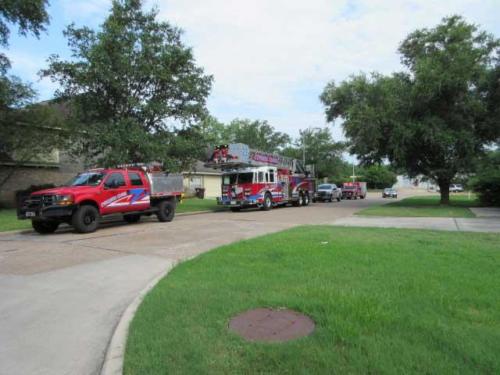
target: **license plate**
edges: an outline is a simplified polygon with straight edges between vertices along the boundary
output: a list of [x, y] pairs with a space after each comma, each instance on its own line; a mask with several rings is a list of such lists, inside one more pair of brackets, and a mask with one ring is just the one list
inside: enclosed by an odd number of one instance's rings
[[28, 211], [25, 213], [26, 218], [27, 217], [34, 217], [36, 216], [36, 212]]
[[236, 201], [232, 201], [231, 200], [230, 205], [235, 205], [238, 203]]

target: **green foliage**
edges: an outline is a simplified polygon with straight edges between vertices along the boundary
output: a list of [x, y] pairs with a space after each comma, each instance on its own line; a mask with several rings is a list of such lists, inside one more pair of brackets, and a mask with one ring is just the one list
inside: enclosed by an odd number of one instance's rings
[[435, 28], [418, 30], [409, 35], [398, 48], [408, 72], [385, 76], [375, 73], [369, 77], [363, 74], [354, 76], [339, 85], [332, 82], [327, 85], [321, 97], [326, 109], [327, 119], [332, 122], [337, 118], [344, 118], [343, 126], [350, 143], [350, 151], [358, 156], [363, 163], [382, 162], [386, 157], [395, 168], [404, 168], [409, 176], [423, 175], [436, 181], [440, 184], [442, 203], [448, 203], [449, 185], [456, 175], [470, 171], [472, 159], [483, 152], [487, 143], [496, 141], [500, 135], [500, 125], [498, 113], [499, 82], [494, 78], [498, 76], [498, 58], [500, 41], [457, 16], [446, 18]]
[[373, 189], [381, 189], [393, 186], [397, 181], [397, 175], [386, 166], [381, 164], [376, 164], [364, 168], [360, 171], [356, 172], [363, 176], [362, 180], [367, 182], [368, 188]]
[[334, 141], [331, 133], [328, 127], [322, 128], [311, 128], [300, 130], [300, 134], [293, 146], [288, 147], [283, 151], [284, 155], [302, 160], [305, 153], [305, 161], [306, 165], [314, 165], [317, 177], [321, 178], [328, 177], [334, 180], [338, 179], [345, 170], [345, 162], [340, 158], [346, 146], [343, 143]]
[[277, 131], [266, 121], [243, 119], [235, 119], [229, 123], [224, 131], [223, 136], [227, 143], [243, 143], [247, 144], [252, 148], [267, 152], [277, 152], [285, 147], [291, 142], [290, 136], [284, 133]]
[[49, 21], [49, 17], [46, 8], [48, 5], [48, 0], [2, 0], [0, 7], [0, 44], [5, 46], [8, 44], [8, 40], [10, 33], [8, 24], [17, 24], [21, 35], [26, 35], [29, 31], [38, 37], [40, 33], [45, 30], [45, 26]]
[[[68, 137], [67, 127], [62, 114], [55, 103], [41, 103], [43, 104], [28, 105], [21, 109], [15, 108], [5, 108], [0, 111], [0, 160], [14, 163], [14, 165], [24, 162], [41, 160], [55, 149], [63, 147], [67, 143]], [[27, 88], [21, 84], [21, 91]]]
[[474, 190], [478, 193], [480, 201], [485, 205], [492, 206], [500, 206], [500, 150], [491, 152], [479, 162], [477, 173], [472, 179], [471, 184]]
[[[167, 162], [170, 166], [179, 168], [192, 158], [192, 150], [199, 146], [199, 129], [188, 130], [193, 122], [197, 122], [206, 115], [205, 103], [211, 87], [212, 77], [203, 74], [203, 69], [195, 64], [192, 50], [181, 42], [181, 30], [167, 23], [156, 21], [157, 9], [147, 12], [142, 10], [142, 0], [114, 0], [111, 11], [98, 32], [87, 27], [77, 28], [71, 24], [65, 32], [72, 54], [72, 60], [64, 61], [54, 54], [49, 60], [49, 68], [43, 71], [43, 76], [49, 76], [63, 88], [57, 95], [70, 103], [71, 117], [77, 132], [76, 152], [107, 166], [117, 163], [156, 160]], [[177, 139], [187, 132], [190, 136], [182, 140]]]
[[[10, 171], [0, 182], [0, 186], [5, 183], [21, 162], [30, 161], [51, 152], [55, 148], [65, 141], [66, 135], [62, 130], [63, 125], [60, 118], [50, 105], [33, 105], [36, 95], [30, 84], [25, 83], [15, 76], [9, 76], [10, 62], [4, 54], [0, 52], [0, 160], [11, 164]], [[31, 33], [38, 37], [40, 32], [44, 31], [49, 19], [46, 9], [48, 2], [44, 0], [27, 0], [23, 1], [5, 0], [0, 3], [0, 45], [8, 47], [9, 29], [9, 24], [17, 25], [20, 35]]]

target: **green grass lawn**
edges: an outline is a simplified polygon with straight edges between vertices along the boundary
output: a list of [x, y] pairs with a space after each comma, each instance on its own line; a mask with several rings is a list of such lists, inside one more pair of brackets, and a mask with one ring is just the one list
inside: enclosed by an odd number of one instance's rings
[[480, 206], [478, 201], [474, 196], [470, 200], [467, 195], [450, 195], [450, 206], [440, 205], [440, 200], [439, 196], [420, 196], [407, 198], [402, 200], [378, 206], [372, 206], [357, 213], [357, 215], [380, 216], [413, 217], [455, 217], [470, 218], [475, 216], [468, 207]]
[[216, 199], [208, 199], [190, 198], [188, 199], [184, 199], [182, 203], [177, 205], [176, 212], [180, 213], [202, 211], [215, 211], [222, 210], [225, 208], [217, 205]]
[[0, 232], [14, 230], [28, 229], [31, 228], [31, 222], [28, 220], [18, 220], [17, 218], [16, 209], [0, 209]]
[[[348, 228], [319, 226], [298, 228], [222, 247], [179, 265], [146, 296], [130, 326], [124, 366], [124, 374], [367, 374], [410, 374], [433, 373], [489, 374], [500, 373], [500, 282], [500, 235], [392, 229]], [[307, 314], [316, 322], [316, 329], [311, 336], [281, 344], [250, 343], [227, 330], [228, 322], [236, 314], [256, 307], [288, 307]]]

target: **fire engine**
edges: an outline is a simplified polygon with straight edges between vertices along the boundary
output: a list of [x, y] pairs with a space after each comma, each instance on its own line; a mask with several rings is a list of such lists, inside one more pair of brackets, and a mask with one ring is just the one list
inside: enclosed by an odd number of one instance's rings
[[343, 199], [357, 199], [358, 197], [361, 199], [365, 199], [367, 194], [367, 186], [366, 182], [345, 182], [343, 185], [342, 191], [342, 195]]
[[18, 219], [31, 219], [33, 228], [39, 233], [46, 234], [55, 232], [61, 223], [71, 224], [77, 232], [88, 233], [96, 230], [102, 217], [119, 214], [127, 223], [134, 223], [139, 221], [141, 216], [155, 214], [160, 222], [170, 222], [174, 217], [176, 204], [182, 196], [183, 186], [183, 175], [162, 172], [159, 163], [122, 165], [115, 168], [105, 168], [92, 169], [79, 174], [64, 186], [33, 192], [18, 208]]
[[223, 172], [222, 179], [221, 195], [218, 199], [218, 204], [230, 207], [232, 211], [238, 211], [243, 208], [250, 207], [258, 207], [268, 211], [274, 206], [290, 204], [297, 206], [308, 206], [313, 196], [315, 189], [315, 180], [299, 161], [272, 153], [263, 152], [251, 149], [246, 144], [236, 143], [234, 144], [217, 146], [210, 156], [206, 166], [219, 169]]

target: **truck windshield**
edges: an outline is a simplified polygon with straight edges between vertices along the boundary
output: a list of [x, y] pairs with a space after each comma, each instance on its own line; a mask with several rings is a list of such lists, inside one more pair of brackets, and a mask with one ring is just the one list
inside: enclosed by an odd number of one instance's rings
[[327, 190], [332, 189], [332, 185], [328, 184], [321, 184], [323, 185], [319, 185], [318, 188], [319, 189]]
[[86, 172], [78, 175], [73, 178], [66, 186], [96, 186], [100, 184], [103, 179], [105, 175], [105, 173], [101, 172]]
[[240, 184], [247, 183], [252, 183], [253, 181], [253, 173], [249, 172], [251, 173], [236, 173], [232, 174], [224, 175], [223, 180], [223, 184], [228, 185]]

